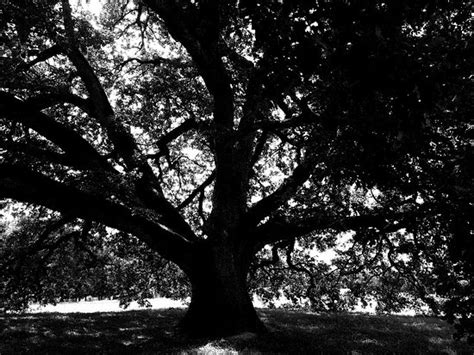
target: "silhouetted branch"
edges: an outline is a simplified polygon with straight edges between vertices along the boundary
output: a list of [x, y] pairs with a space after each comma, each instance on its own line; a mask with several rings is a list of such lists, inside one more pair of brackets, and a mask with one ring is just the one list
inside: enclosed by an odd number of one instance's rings
[[59, 147], [72, 159], [76, 160], [79, 164], [108, 170], [111, 169], [109, 165], [103, 157], [97, 152], [95, 148], [91, 145], [75, 131], [58, 122], [47, 115], [36, 110], [14, 96], [5, 92], [0, 92], [0, 115], [12, 121], [21, 123], [37, 132]]
[[167, 156], [168, 161], [169, 163], [169, 151], [166, 144], [168, 144], [182, 135], [191, 130], [197, 127], [197, 122], [193, 119], [189, 119], [184, 122], [180, 125], [159, 138], [156, 144], [160, 150], [158, 153], [152, 154], [147, 154], [147, 158], [157, 159], [162, 156]]
[[67, 103], [71, 104], [79, 108], [85, 112], [92, 115], [92, 108], [90, 99], [85, 99], [66, 90], [62, 91], [55, 90], [55, 92], [45, 93], [30, 97], [24, 100], [25, 104], [39, 111], [53, 106], [58, 104]]
[[423, 211], [422, 209], [415, 210], [396, 213], [392, 212], [387, 213], [381, 212], [375, 212], [370, 214], [355, 216], [331, 216], [323, 214], [298, 220], [289, 221], [276, 217], [272, 218], [257, 228], [258, 233], [261, 243], [265, 244], [272, 243], [282, 240], [287, 240], [303, 236], [312, 232], [330, 229], [340, 232], [351, 230], [358, 230], [368, 228], [375, 228], [382, 233], [388, 233], [395, 232], [405, 227], [412, 222], [413, 218], [422, 215]]
[[51, 47], [46, 49], [41, 52], [38, 53], [35, 59], [34, 59], [29, 62], [24, 63], [18, 66], [17, 70], [21, 71], [25, 71], [29, 69], [38, 63], [43, 62], [57, 55], [62, 54], [63, 50], [61, 46], [56, 44]]
[[192, 68], [192, 63], [180, 59], [168, 58], [155, 56], [149, 59], [133, 57], [128, 58], [122, 62], [117, 66], [120, 69], [133, 62], [136, 62], [141, 65], [149, 65], [160, 66], [165, 64], [173, 67], [180, 68]]
[[310, 153], [308, 153], [301, 163], [294, 169], [291, 175], [284, 180], [284, 181], [275, 191], [258, 202], [249, 210], [247, 217], [250, 223], [255, 224], [274, 211], [287, 201], [310, 176], [313, 170], [315, 163], [315, 157]]
[[179, 210], [181, 210], [192, 202], [197, 195], [204, 192], [205, 188], [211, 184], [214, 180], [216, 175], [215, 171], [213, 171], [204, 182], [191, 193], [185, 200], [181, 202], [177, 208]]
[[117, 228], [129, 233], [133, 233], [156, 250], [162, 252], [165, 257], [176, 262], [186, 257], [186, 251], [193, 237], [188, 235], [183, 235], [172, 229], [176, 222], [168, 215], [167, 211], [154, 211], [133, 206], [126, 206], [120, 201], [115, 202], [113, 198], [104, 195], [104, 191], [99, 182], [88, 191], [56, 181], [44, 175], [16, 165], [6, 164], [0, 164], [0, 196], [11, 198], [44, 206], [54, 210], [84, 219], [97, 221], [113, 228]]

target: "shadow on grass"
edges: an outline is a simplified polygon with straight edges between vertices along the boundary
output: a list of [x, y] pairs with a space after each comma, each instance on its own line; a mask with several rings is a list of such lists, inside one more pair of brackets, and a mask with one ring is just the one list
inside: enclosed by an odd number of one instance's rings
[[14, 315], [0, 316], [0, 354], [39, 353], [83, 354], [100, 353], [193, 353], [197, 354], [220, 353], [348, 353], [356, 354], [377, 353], [423, 353], [474, 354], [474, 348], [453, 340], [451, 336], [452, 329], [444, 322], [433, 318], [390, 316], [377, 316], [358, 314], [311, 314], [278, 310], [260, 310], [259, 312], [269, 329], [269, 333], [259, 336], [248, 334], [212, 341], [205, 339], [190, 339], [176, 334], [175, 328], [185, 311], [181, 309], [169, 309], [167, 310], [146, 310], [112, 313], [79, 313], [69, 314], [49, 313], [29, 315]]

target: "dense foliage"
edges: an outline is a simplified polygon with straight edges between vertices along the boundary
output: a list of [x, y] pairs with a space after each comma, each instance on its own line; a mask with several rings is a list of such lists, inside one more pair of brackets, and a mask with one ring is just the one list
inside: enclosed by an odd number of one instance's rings
[[[0, 195], [50, 209], [28, 207], [25, 219], [15, 216], [15, 229], [5, 233], [1, 243], [3, 305], [18, 310], [32, 298], [46, 302], [90, 294], [119, 296], [125, 301], [146, 298], [152, 289], [179, 297], [187, 292], [182, 271], [189, 277], [195, 296], [205, 288], [217, 291], [192, 303], [190, 318], [205, 316], [206, 297], [223, 304], [210, 318], [217, 320], [236, 304], [227, 317], [245, 314], [237, 330], [254, 329], [256, 322], [241, 287], [246, 285], [270, 304], [282, 294], [293, 303], [319, 310], [343, 310], [375, 298], [380, 311], [397, 311], [406, 307], [428, 308], [456, 323], [462, 332], [473, 328], [474, 290], [473, 186], [472, 63], [472, 13], [467, 1], [237, 1], [105, 1], [102, 14], [97, 18], [64, 1], [5, 2], [0, 16]], [[331, 249], [336, 255], [329, 264], [318, 259], [318, 254]], [[230, 299], [226, 289], [235, 289], [235, 299]]]

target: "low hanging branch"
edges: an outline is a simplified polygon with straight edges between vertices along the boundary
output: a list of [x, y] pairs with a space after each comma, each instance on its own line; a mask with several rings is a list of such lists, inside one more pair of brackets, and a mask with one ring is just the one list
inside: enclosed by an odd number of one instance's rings
[[272, 246], [271, 252], [272, 256], [268, 259], [264, 259], [252, 266], [253, 272], [250, 274], [254, 274], [258, 269], [267, 267], [273, 265], [275, 265], [281, 262], [281, 259], [279, 254], [279, 250], [282, 246], [278, 244], [276, 244]]
[[182, 258], [186, 258], [186, 252], [192, 241], [197, 239], [194, 234], [187, 234], [185, 228], [173, 230], [169, 226], [179, 226], [173, 216], [165, 212], [161, 215], [155, 212], [138, 207], [129, 207], [104, 195], [104, 188], [100, 185], [91, 187], [92, 191], [85, 191], [54, 180], [40, 173], [31, 171], [27, 168], [4, 164], [0, 164], [0, 195], [6, 197], [41, 205], [57, 211], [89, 220], [93, 220], [118, 229], [134, 234], [152, 247], [161, 252], [166, 257], [179, 263]]
[[309, 281], [309, 284], [306, 291], [306, 295], [310, 300], [314, 300], [312, 295], [312, 291], [316, 289], [316, 284], [314, 272], [313, 272], [306, 267], [302, 265], [298, 265], [293, 262], [292, 255], [294, 251], [295, 246], [296, 242], [296, 238], [294, 238], [289, 241], [286, 251], [286, 261], [289, 269], [299, 273], [302, 273], [306, 275]]
[[28, 248], [27, 254], [32, 255], [45, 248], [45, 242], [52, 234], [57, 232], [66, 226], [70, 222], [74, 221], [75, 217], [67, 216], [66, 217], [62, 217], [50, 223], [42, 232], [39, 236], [37, 240]]

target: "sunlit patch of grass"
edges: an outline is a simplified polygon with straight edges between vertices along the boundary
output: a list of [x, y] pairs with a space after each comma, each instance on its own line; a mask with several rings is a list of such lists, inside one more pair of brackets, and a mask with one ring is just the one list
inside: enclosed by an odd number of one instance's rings
[[474, 348], [452, 339], [452, 328], [443, 321], [433, 318], [398, 316], [381, 316], [361, 314], [315, 314], [282, 310], [259, 310], [260, 315], [267, 325], [269, 330], [266, 334], [258, 335], [247, 333], [220, 339], [193, 339], [179, 335], [176, 331], [176, 325], [184, 313], [183, 309], [163, 309], [161, 310], [144, 310], [114, 313], [91, 313], [15, 315], [0, 316], [0, 354], [37, 353], [68, 353], [72, 354], [85, 353], [131, 353], [228, 354], [295, 353], [341, 353], [358, 354], [395, 353], [470, 354], [474, 353]]

